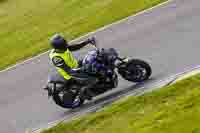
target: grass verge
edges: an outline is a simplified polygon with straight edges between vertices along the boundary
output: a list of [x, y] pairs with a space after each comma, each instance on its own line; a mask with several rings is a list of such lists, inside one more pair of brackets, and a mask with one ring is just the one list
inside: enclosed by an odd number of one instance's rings
[[123, 18], [155, 5], [166, 0], [103, 0], [38, 0], [0, 0], [0, 30], [1, 28], [0, 37], [0, 70], [23, 59], [32, 56], [49, 49], [48, 44], [48, 38], [53, 34], [57, 32], [61, 32], [70, 40], [71, 40], [84, 34]]
[[94, 114], [88, 115], [68, 123], [62, 123], [50, 129], [43, 131], [42, 133], [99, 133], [134, 133], [132, 132], [141, 133], [179, 133], [177, 132], [186, 133], [200, 133], [200, 128], [199, 124], [200, 118], [200, 75], [196, 75], [196, 76], [180, 81], [175, 84], [152, 92], [141, 96], [135, 96], [127, 98], [117, 102], [101, 111]]

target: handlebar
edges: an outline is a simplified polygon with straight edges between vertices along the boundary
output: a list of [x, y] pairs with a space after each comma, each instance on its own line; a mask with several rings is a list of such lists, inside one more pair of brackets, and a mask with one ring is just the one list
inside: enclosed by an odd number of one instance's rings
[[97, 49], [95, 50], [100, 51], [100, 49], [97, 44], [97, 41], [95, 37], [92, 37], [90, 38], [91, 44]]
[[91, 42], [93, 45], [94, 46], [97, 48], [97, 42], [95, 37], [93, 37], [89, 40], [91, 40]]

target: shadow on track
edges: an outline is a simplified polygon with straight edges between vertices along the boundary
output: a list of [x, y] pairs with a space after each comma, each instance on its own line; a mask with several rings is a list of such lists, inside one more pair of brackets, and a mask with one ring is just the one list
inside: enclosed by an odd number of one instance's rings
[[[81, 112], [88, 112], [87, 110], [91, 110], [93, 111], [88, 111], [91, 112], [95, 112], [101, 108], [112, 103], [113, 102], [127, 95], [134, 93], [134, 91], [138, 90], [142, 90], [139, 92], [143, 92], [145, 90], [143, 90], [145, 85], [156, 81], [156, 79], [152, 78], [147, 81], [141, 83], [135, 84], [132, 85], [126, 88], [122, 89], [118, 91], [114, 91], [114, 92], [108, 95], [95, 99], [90, 102], [88, 102], [83, 105], [79, 108], [68, 110], [64, 112], [63, 117], [64, 117], [69, 116], [69, 117], [72, 116], [82, 114]], [[66, 119], [67, 121], [68, 117]], [[135, 95], [137, 95], [136, 93]]]

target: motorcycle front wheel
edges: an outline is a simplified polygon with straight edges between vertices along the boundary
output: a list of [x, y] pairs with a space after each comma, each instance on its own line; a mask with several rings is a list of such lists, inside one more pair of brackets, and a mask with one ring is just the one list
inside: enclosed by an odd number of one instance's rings
[[142, 82], [146, 80], [151, 76], [152, 70], [149, 64], [146, 62], [142, 60], [137, 59], [133, 59], [131, 60], [130, 60], [122, 67], [121, 68], [119, 67], [118, 71], [121, 76], [125, 79], [132, 82]]

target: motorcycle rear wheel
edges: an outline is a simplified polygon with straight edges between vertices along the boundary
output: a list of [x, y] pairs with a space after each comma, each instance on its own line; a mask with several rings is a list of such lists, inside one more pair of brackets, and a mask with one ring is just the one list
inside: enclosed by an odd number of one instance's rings
[[54, 102], [58, 105], [63, 108], [70, 108], [72, 109], [80, 107], [84, 102], [85, 100], [80, 97], [79, 97], [71, 92], [69, 91], [65, 93], [64, 93], [62, 97], [61, 94], [59, 93], [54, 94], [53, 97]]

